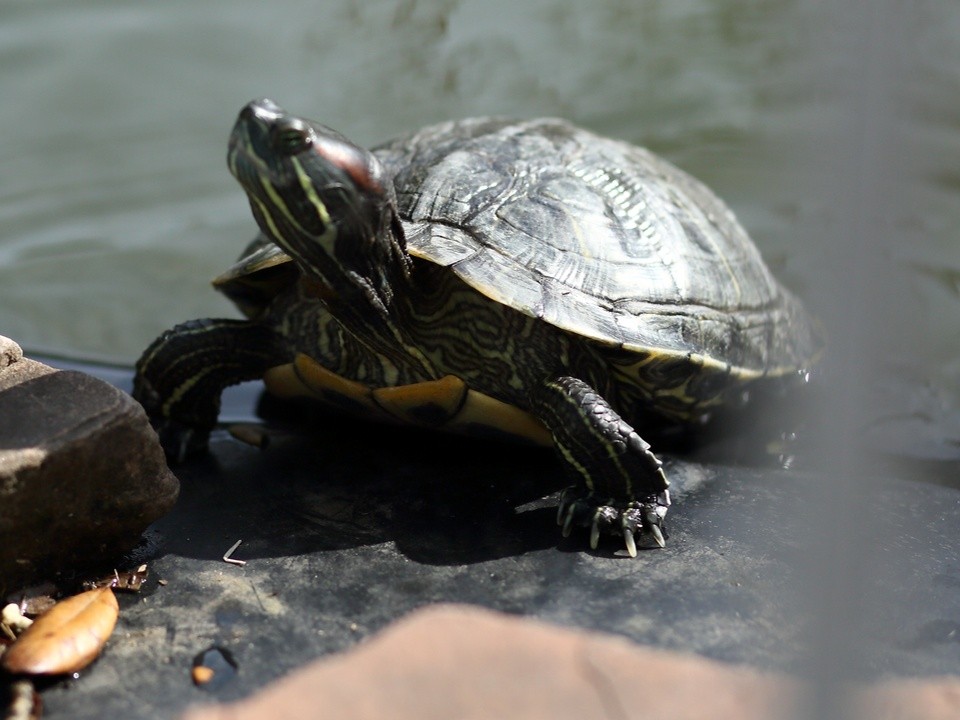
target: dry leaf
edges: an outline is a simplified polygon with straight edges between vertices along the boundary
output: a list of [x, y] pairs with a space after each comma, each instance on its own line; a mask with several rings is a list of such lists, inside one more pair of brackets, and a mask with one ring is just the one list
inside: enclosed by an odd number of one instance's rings
[[34, 622], [7, 651], [0, 660], [0, 664], [10, 673], [35, 674], [56, 674], [77, 672], [94, 660], [113, 631], [119, 610], [116, 598], [108, 586], [79, 594], [61, 601]]
[[139, 592], [148, 575], [148, 565], [142, 564], [134, 570], [119, 571], [115, 570], [111, 575], [105, 576], [91, 581], [87, 581], [81, 584], [84, 590], [90, 590], [106, 586], [108, 586], [116, 590], [135, 592]]
[[50, 610], [56, 603], [52, 596], [48, 594], [45, 594], [32, 597], [27, 597], [22, 599], [19, 604], [22, 615], [34, 618]]
[[270, 435], [263, 426], [251, 423], [236, 423], [231, 425], [227, 428], [229, 433], [236, 439], [249, 445], [262, 449], [266, 449], [269, 445]]

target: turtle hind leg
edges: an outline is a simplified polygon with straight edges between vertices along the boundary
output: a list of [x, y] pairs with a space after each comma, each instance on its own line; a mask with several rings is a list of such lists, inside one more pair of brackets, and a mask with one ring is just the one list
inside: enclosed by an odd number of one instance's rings
[[596, 549], [601, 533], [621, 536], [631, 557], [636, 555], [636, 533], [648, 537], [659, 546], [664, 546], [664, 519], [669, 503], [668, 482], [657, 457], [650, 451], [650, 447], [598, 392], [582, 380], [565, 376], [546, 381], [539, 386], [533, 396], [534, 411], [551, 431], [555, 445], [570, 474], [575, 478], [576, 484], [564, 492], [559, 510], [558, 520], [566, 537], [574, 525], [590, 527], [590, 546]]
[[204, 319], [185, 322], [163, 333], [144, 352], [136, 364], [133, 397], [142, 404], [159, 436], [169, 461], [178, 462], [205, 449], [210, 432], [216, 423], [220, 408], [220, 396], [225, 388], [242, 382], [261, 378], [267, 369], [282, 362], [282, 344], [278, 335], [266, 326], [242, 320]]

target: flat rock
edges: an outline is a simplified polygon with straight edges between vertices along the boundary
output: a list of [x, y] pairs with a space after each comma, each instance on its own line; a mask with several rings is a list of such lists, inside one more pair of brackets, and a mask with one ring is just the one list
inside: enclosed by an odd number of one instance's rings
[[179, 483], [169, 470], [155, 435], [141, 407], [126, 394], [97, 378], [77, 371], [60, 371], [23, 357], [15, 342], [0, 336], [0, 591], [10, 591], [25, 583], [52, 579], [61, 572], [81, 571], [111, 562], [137, 544], [145, 527], [171, 509], [179, 491]]
[[440, 605], [416, 612], [350, 652], [307, 666], [248, 700], [237, 704], [198, 709], [186, 713], [182, 720], [241, 720], [270, 716], [296, 720], [316, 717], [319, 708], [334, 708], [338, 719], [383, 718], [427, 720], [455, 718], [624, 718], [738, 718], [742, 720], [776, 717], [797, 689], [786, 680], [685, 655], [640, 647], [622, 638], [559, 627], [462, 605]]
[[[791, 678], [709, 660], [694, 655], [648, 648], [614, 636], [569, 629], [462, 605], [437, 605], [415, 612], [353, 650], [306, 666], [247, 700], [234, 704], [199, 707], [186, 712], [180, 720], [243, 720], [266, 717], [294, 720], [333, 715], [343, 720], [392, 718], [398, 720], [492, 719], [667, 718], [681, 720], [708, 718], [764, 719], [802, 716], [803, 685]], [[960, 683], [955, 678], [933, 681], [900, 681], [854, 689], [848, 694], [855, 717], [907, 720], [943, 720], [960, 717]]]

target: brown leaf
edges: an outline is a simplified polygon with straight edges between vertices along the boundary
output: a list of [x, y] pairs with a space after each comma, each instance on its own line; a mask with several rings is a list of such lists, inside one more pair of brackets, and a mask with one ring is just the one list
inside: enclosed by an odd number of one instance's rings
[[38, 618], [0, 658], [0, 665], [11, 673], [34, 674], [56, 674], [77, 672], [94, 660], [113, 631], [119, 610], [116, 598], [108, 586], [79, 594], [59, 602], [50, 610]]

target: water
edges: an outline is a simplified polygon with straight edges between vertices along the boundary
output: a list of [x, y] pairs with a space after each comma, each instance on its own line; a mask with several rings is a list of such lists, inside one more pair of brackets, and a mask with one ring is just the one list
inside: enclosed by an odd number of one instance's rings
[[[824, 60], [804, 53], [806, 38], [816, 31], [816, 14], [797, 2], [698, 1], [581, 3], [576, 0], [385, 2], [283, 0], [270, 4], [242, 1], [141, 3], [3, 0], [0, 4], [0, 60], [2, 88], [0, 158], [0, 328], [30, 348], [131, 361], [159, 331], [185, 318], [233, 311], [206, 285], [254, 232], [244, 198], [224, 168], [226, 137], [238, 108], [252, 97], [269, 96], [300, 114], [314, 116], [367, 144], [439, 119], [480, 114], [561, 115], [605, 133], [647, 144], [707, 181], [735, 207], [781, 275], [801, 292], [820, 261], [820, 249], [791, 242], [797, 228], [818, 212], [798, 195], [792, 155], [822, 129], [822, 114], [810, 111], [809, 70]], [[929, 31], [949, 35], [932, 22]], [[936, 224], [947, 232], [947, 217]]]
[[250, 98], [268, 96], [297, 113], [314, 117], [368, 144], [429, 122], [474, 114], [560, 115], [598, 131], [649, 146], [705, 181], [734, 207], [778, 276], [799, 293], [825, 324], [842, 378], [858, 378], [854, 403], [867, 403], [881, 442], [904, 453], [958, 460], [960, 372], [957, 325], [960, 282], [960, 5], [952, 0], [885, 1], [718, 0], [466, 0], [398, 1], [304, 0], [125, 3], [84, 0], [0, 0], [0, 331], [34, 350], [131, 362], [157, 333], [187, 318], [236, 313], [207, 283], [234, 258], [255, 231], [242, 194], [225, 169], [226, 138], [238, 109]]

